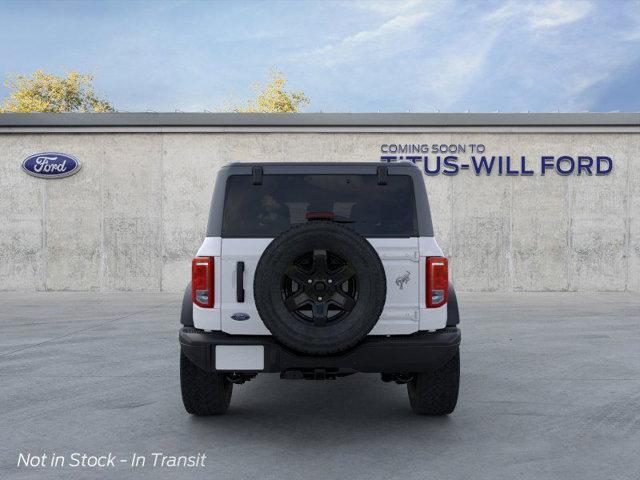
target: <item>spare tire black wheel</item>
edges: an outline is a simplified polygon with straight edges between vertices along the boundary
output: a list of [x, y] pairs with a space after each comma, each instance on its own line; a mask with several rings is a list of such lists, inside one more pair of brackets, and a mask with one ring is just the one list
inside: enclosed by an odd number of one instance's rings
[[254, 278], [254, 297], [257, 309], [263, 322], [275, 338], [284, 345], [301, 353], [323, 355], [344, 351], [360, 342], [371, 330], [378, 320], [383, 309], [386, 296], [386, 279], [383, 266], [374, 248], [365, 238], [345, 225], [324, 221], [314, 221], [294, 226], [274, 239], [264, 251], [257, 266]]

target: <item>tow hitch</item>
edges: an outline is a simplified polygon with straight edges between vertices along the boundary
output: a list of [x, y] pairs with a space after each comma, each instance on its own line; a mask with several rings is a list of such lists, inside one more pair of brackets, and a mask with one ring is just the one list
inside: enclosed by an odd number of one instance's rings
[[283, 379], [298, 380], [302, 379], [309, 380], [335, 380], [338, 375], [337, 369], [332, 369], [316, 368], [318, 369], [302, 370], [287, 370], [280, 373], [280, 378]]

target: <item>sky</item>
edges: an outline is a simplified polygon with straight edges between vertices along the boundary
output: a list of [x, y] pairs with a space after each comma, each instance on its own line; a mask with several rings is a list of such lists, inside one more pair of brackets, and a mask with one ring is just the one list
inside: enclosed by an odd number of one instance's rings
[[[640, 1], [473, 0], [319, 1], [24, 1], [0, 0], [0, 76], [31, 73], [38, 68], [57, 75], [73, 69], [95, 75], [95, 90], [122, 111], [215, 111], [239, 104], [252, 96], [252, 86], [267, 81], [269, 71], [276, 67], [286, 75], [288, 90], [303, 90], [312, 101], [305, 111], [344, 112], [509, 112], [640, 111]], [[0, 87], [0, 99], [8, 94], [7, 87]]]

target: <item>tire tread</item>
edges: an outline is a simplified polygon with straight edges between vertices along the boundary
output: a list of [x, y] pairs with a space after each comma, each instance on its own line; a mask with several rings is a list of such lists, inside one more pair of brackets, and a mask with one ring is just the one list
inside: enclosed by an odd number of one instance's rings
[[407, 385], [410, 403], [412, 409], [416, 414], [427, 415], [446, 415], [453, 412], [457, 403], [459, 388], [460, 364], [459, 352], [444, 365], [433, 372], [421, 373], [416, 373], [413, 379]]
[[227, 410], [229, 406], [232, 393], [233, 385], [226, 377], [224, 373], [210, 372], [206, 371], [199, 368], [194, 364], [181, 352], [180, 361], [180, 375], [182, 396], [184, 407], [188, 413], [199, 416], [224, 414]]

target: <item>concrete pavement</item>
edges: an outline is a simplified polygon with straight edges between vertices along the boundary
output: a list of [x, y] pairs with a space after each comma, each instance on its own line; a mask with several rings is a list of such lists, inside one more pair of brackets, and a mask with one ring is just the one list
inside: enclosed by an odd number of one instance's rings
[[[197, 419], [184, 413], [179, 393], [177, 332], [180, 296], [171, 294], [16, 293], [0, 293], [0, 477], [14, 479], [65, 478], [106, 478], [319, 479], [344, 478], [390, 479], [509, 478], [554, 479], [638, 479], [640, 465], [640, 293], [609, 293], [461, 294], [463, 340], [461, 392], [457, 410], [448, 418], [423, 418], [410, 413], [405, 387], [381, 382], [376, 375], [356, 375], [334, 381], [283, 381], [275, 375], [263, 375], [235, 389], [228, 416]], [[188, 468], [130, 467], [126, 462], [102, 469], [16, 467], [19, 453], [70, 455], [75, 452], [105, 455], [110, 452], [122, 459], [159, 452], [174, 455], [207, 454], [206, 466]]]

